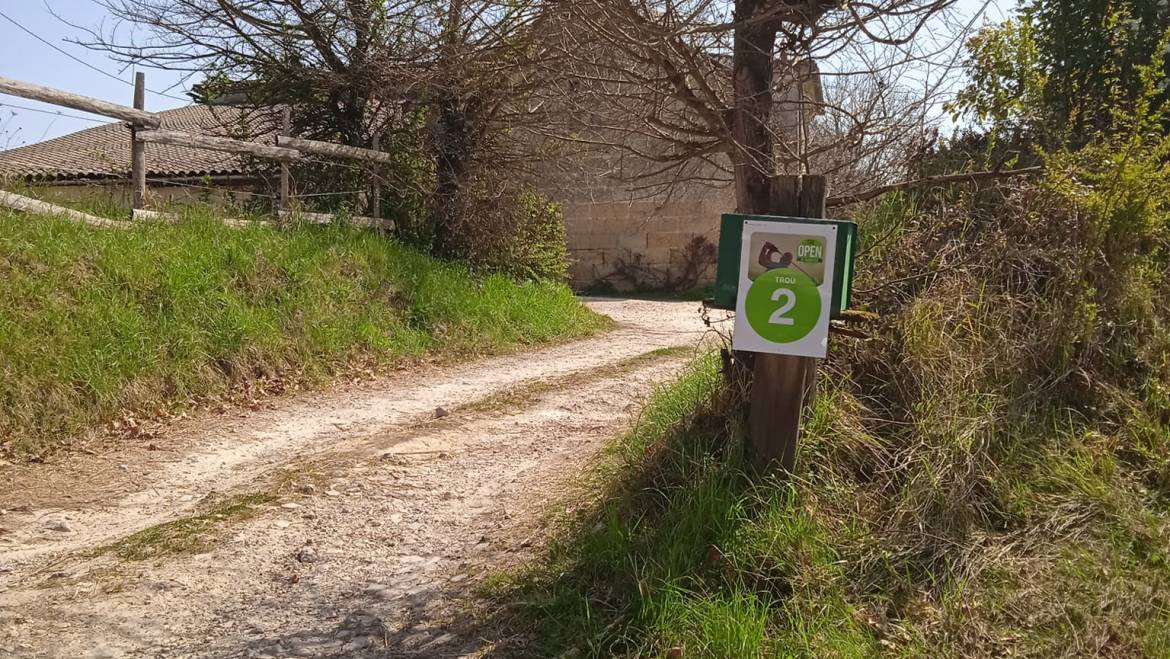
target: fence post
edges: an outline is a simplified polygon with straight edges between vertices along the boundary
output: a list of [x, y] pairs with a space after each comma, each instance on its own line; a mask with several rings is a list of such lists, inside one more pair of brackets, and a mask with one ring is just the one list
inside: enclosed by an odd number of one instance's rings
[[[370, 216], [376, 220], [381, 220], [381, 193], [380, 178], [375, 170], [370, 202], [371, 208], [368, 209]], [[380, 135], [375, 133], [372, 143], [372, 149], [376, 151], [380, 150]]]
[[[145, 144], [137, 139], [137, 132], [142, 126], [138, 124], [131, 124], [131, 169], [132, 209], [145, 209], [146, 195], [146, 171]], [[133, 107], [138, 110], [145, 110], [145, 72], [136, 72], [134, 86]]]
[[[290, 168], [287, 162], [281, 160], [280, 169], [280, 187], [278, 203], [278, 209], [286, 212], [289, 208], [290, 178]], [[291, 109], [286, 105], [282, 110], [282, 123], [281, 134], [285, 136], [291, 136]]]
[[[802, 411], [812, 399], [817, 367], [816, 360], [812, 358], [760, 353], [754, 355], [748, 424], [750, 445], [756, 466], [766, 469], [777, 469], [789, 475], [794, 471]], [[821, 218], [825, 215], [826, 182], [824, 176], [805, 176], [786, 175], [775, 178], [770, 213], [782, 216]]]

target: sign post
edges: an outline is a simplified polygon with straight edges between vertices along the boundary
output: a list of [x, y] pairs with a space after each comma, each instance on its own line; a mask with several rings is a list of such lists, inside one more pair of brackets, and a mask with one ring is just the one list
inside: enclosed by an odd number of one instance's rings
[[823, 175], [777, 176], [770, 210], [774, 215], [724, 215], [722, 221], [719, 258], [713, 307], [737, 311], [734, 338], [735, 363], [750, 365], [752, 373], [749, 406], [749, 443], [754, 460], [759, 467], [789, 473], [794, 469], [802, 412], [815, 387], [816, 359], [826, 356], [829, 321], [849, 308], [857, 234], [855, 223], [821, 219], [825, 214], [826, 184]]

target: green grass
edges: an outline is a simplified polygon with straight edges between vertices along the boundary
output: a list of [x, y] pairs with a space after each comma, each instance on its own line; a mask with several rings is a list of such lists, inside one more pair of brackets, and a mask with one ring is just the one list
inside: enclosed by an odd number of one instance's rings
[[108, 421], [124, 409], [163, 410], [258, 379], [298, 384], [321, 382], [352, 367], [370, 368], [423, 357], [447, 360], [586, 335], [608, 326], [608, 320], [585, 309], [565, 286], [552, 283], [519, 283], [500, 276], [477, 277], [459, 265], [445, 264], [369, 232], [333, 227], [303, 227], [280, 231], [261, 227], [233, 230], [210, 218], [191, 217], [181, 225], [143, 224], [129, 231], [94, 229], [51, 218], [0, 211], [0, 447], [21, 456], [43, 451]]
[[209, 551], [214, 545], [214, 540], [226, 524], [235, 523], [252, 518], [259, 512], [259, 508], [276, 500], [274, 496], [266, 494], [252, 494], [233, 497], [213, 506], [205, 512], [146, 528], [114, 543], [94, 550], [94, 555], [110, 553], [124, 560], [131, 561], [153, 560], [172, 555], [193, 554]]
[[614, 445], [600, 463], [585, 488], [602, 492], [597, 500], [584, 508], [552, 545], [547, 560], [496, 584], [492, 596], [505, 603], [505, 618], [532, 636], [531, 657], [581, 653], [590, 656], [658, 656], [682, 647], [688, 656], [756, 657], [766, 646], [770, 610], [779, 600], [779, 593], [738, 588], [711, 588], [724, 579], [736, 530], [748, 519], [758, 497], [783, 498], [783, 489], [753, 487], [751, 479], [729, 465], [738, 463], [738, 448], [720, 439], [726, 436], [717, 362], [710, 354], [685, 373], [677, 383], [654, 394], [633, 430]]
[[[674, 384], [658, 392], [646, 406], [636, 427], [601, 460], [586, 487], [603, 493], [582, 509], [555, 539], [545, 560], [495, 582], [488, 596], [501, 605], [499, 623], [532, 641], [524, 651], [527, 656], [732, 657], [787, 656], [862, 656], [874, 644], [830, 579], [842, 571], [819, 526], [795, 505], [795, 488], [745, 472], [737, 423], [727, 421], [729, 408], [714, 354], [702, 358]], [[807, 600], [815, 604], [809, 611], [800, 605]]]
[[[543, 560], [491, 580], [485, 594], [495, 618], [485, 622], [503, 627], [524, 656], [735, 657], [1103, 656], [1170, 657], [1170, 488], [1150, 489], [1150, 475], [1127, 463], [1121, 444], [1066, 417], [1035, 426], [999, 429], [1013, 449], [983, 483], [1000, 515], [976, 518], [948, 483], [955, 475], [931, 475], [929, 458], [945, 447], [900, 449], [912, 477], [897, 484], [871, 472], [879, 451], [896, 441], [867, 432], [864, 407], [840, 384], [826, 384], [806, 419], [798, 476], [787, 483], [743, 471], [742, 431], [711, 356], [649, 400], [637, 427], [616, 443], [582, 484], [582, 491], [599, 493], [566, 519]], [[1161, 445], [1164, 470], [1167, 429], [1155, 420], [1135, 420], [1123, 433]]]
[[835, 338], [815, 403], [806, 412], [795, 473], [785, 482], [744, 472], [742, 416], [747, 404], [723, 391], [711, 359], [650, 402], [645, 422], [623, 440], [583, 490], [603, 493], [566, 522], [544, 561], [494, 585], [500, 623], [536, 656], [797, 657], [1166, 657], [1170, 655], [1170, 319], [1163, 301], [1170, 292], [1170, 165], [1170, 138], [1135, 119], [1123, 134], [1099, 136], [1081, 151], [1048, 154], [1045, 179], [1001, 189], [892, 194], [857, 214], [863, 238], [856, 298], [878, 316], [864, 342]]

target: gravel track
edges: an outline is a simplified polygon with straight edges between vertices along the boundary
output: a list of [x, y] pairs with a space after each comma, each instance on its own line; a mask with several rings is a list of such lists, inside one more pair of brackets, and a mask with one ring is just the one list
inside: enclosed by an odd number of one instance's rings
[[[656, 348], [697, 347], [706, 334], [696, 303], [596, 300], [588, 304], [618, 321], [618, 329], [591, 339], [476, 362], [389, 377], [361, 387], [282, 401], [273, 409], [179, 422], [148, 449], [135, 446], [104, 455], [67, 455], [49, 464], [3, 468], [0, 478], [0, 657], [219, 657], [464, 656], [506, 651], [522, 640], [491, 638], [490, 630], [477, 629], [459, 613], [464, 592], [482, 573], [522, 561], [543, 540], [549, 509], [598, 450], [628, 425], [643, 398], [690, 359], [688, 349], [650, 355]], [[132, 562], [102, 549], [145, 529], [215, 509], [213, 504], [256, 491], [275, 497], [250, 511], [247, 520], [223, 520], [208, 551]]]

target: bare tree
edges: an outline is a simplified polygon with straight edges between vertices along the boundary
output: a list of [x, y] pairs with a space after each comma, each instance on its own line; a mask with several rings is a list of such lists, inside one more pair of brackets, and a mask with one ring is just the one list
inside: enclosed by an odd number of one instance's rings
[[201, 102], [223, 96], [264, 108], [291, 104], [294, 129], [299, 135], [364, 147], [377, 141], [383, 149], [404, 154], [405, 172], [376, 171], [383, 184], [412, 198], [408, 221], [426, 217], [428, 222], [399, 222], [417, 241], [429, 243], [436, 253], [468, 257], [464, 239], [475, 204], [491, 193], [503, 198], [515, 193], [516, 171], [530, 160], [523, 155], [531, 145], [516, 139], [515, 127], [539, 117], [525, 100], [540, 86], [555, 51], [543, 44], [545, 4], [538, 0], [99, 0], [117, 20], [112, 25], [90, 30], [83, 44], [127, 61], [186, 72], [198, 81], [193, 88]]
[[221, 2], [217, 0], [100, 0], [115, 20], [113, 25], [88, 30], [88, 38], [78, 42], [88, 47], [107, 52], [118, 60], [188, 73], [184, 80], [193, 80], [193, 97], [204, 102], [222, 98], [262, 105], [287, 104], [297, 106], [297, 121], [311, 137], [336, 137], [350, 145], [364, 146], [383, 96], [378, 93], [384, 78], [388, 54], [383, 44], [394, 29], [395, 14], [376, 10], [376, 3], [337, 1], [304, 3], [300, 0], [263, 0], [243, 2]]
[[968, 26], [948, 21], [944, 12], [955, 0], [881, 0], [864, 4], [828, 0], [621, 0], [584, 0], [564, 10], [560, 17], [563, 71], [560, 90], [573, 105], [560, 132], [581, 143], [622, 150], [645, 164], [622, 172], [631, 185], [668, 193], [682, 182], [734, 183], [739, 209], [760, 212], [768, 207], [774, 177], [780, 173], [828, 173], [847, 189], [889, 182], [892, 164], [929, 134], [929, 114], [953, 81], [959, 41]]
[[[852, 175], [889, 164], [889, 151], [904, 148], [920, 131], [926, 104], [892, 84], [899, 72], [914, 62], [928, 69], [933, 55], [946, 51], [919, 48], [924, 41], [944, 41], [927, 34], [928, 25], [955, 0], [878, 0], [862, 3], [834, 0], [583, 0], [564, 10], [560, 24], [566, 69], [564, 87], [572, 111], [564, 132], [583, 144], [620, 149], [647, 163], [629, 177], [634, 183], [671, 194], [684, 182], [713, 182], [730, 175], [739, 211], [749, 214], [822, 214], [822, 179], [810, 179], [806, 184], [778, 177], [782, 172], [809, 173], [813, 167], [829, 165]], [[739, 381], [754, 360], [749, 425], [754, 457], [760, 464], [792, 469], [802, 409], [817, 372], [811, 359], [759, 354], [753, 361], [728, 357], [729, 374]], [[860, 73], [864, 84], [821, 85], [821, 69], [851, 83], [849, 73]], [[929, 100], [934, 84], [919, 85], [922, 97]], [[829, 119], [815, 126], [818, 115]]]
[[513, 139], [522, 128], [586, 145], [618, 147], [641, 164], [618, 175], [648, 191], [668, 190], [682, 182], [724, 184], [734, 179], [740, 208], [749, 208], [748, 199], [764, 199], [772, 175], [816, 170], [832, 175], [842, 191], [888, 182], [893, 160], [923, 139], [928, 112], [945, 88], [963, 28], [937, 19], [954, 0], [880, 0], [863, 4], [826, 0], [583, 0], [571, 3], [524, 0], [101, 0], [119, 21], [109, 29], [92, 32], [87, 44], [127, 61], [141, 61], [206, 77], [195, 87], [205, 98], [243, 90], [257, 104], [297, 103], [297, 130], [365, 147], [377, 133], [418, 130], [410, 121], [426, 120], [437, 181], [432, 194], [432, 215], [448, 216], [477, 159], [516, 165], [530, 159], [534, 142]]

